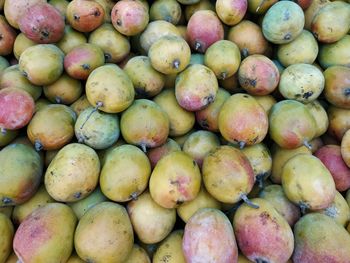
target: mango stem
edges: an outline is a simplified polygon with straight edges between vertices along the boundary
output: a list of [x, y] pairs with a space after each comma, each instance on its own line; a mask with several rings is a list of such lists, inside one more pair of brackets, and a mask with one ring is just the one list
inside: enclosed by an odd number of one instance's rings
[[249, 206], [255, 209], [258, 209], [259, 207], [259, 206], [250, 201], [246, 194], [242, 194], [241, 197], [242, 200]]

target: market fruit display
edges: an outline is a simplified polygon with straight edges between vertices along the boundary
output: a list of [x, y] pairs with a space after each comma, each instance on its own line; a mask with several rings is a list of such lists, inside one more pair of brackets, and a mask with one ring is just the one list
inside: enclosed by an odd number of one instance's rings
[[350, 263], [350, 0], [298, 0], [292, 1], [258, 0], [0, 0], [0, 263], [343, 263]]

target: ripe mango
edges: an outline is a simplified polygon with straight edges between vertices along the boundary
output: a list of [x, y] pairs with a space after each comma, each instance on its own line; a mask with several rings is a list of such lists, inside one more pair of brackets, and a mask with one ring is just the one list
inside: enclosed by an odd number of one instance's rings
[[147, 253], [143, 248], [138, 245], [134, 244], [132, 250], [124, 263], [151, 263], [151, 261]]
[[184, 234], [183, 230], [176, 230], [171, 233], [165, 240], [160, 243], [155, 252], [153, 256], [152, 262], [155, 263], [161, 263], [165, 262], [170, 263], [186, 263], [183, 252], [182, 248], [183, 234]]
[[260, 206], [258, 209], [250, 207], [246, 204], [242, 204], [237, 210], [234, 216], [233, 221], [234, 231], [237, 239], [238, 245], [243, 254], [250, 260], [254, 262], [285, 262], [292, 256], [294, 245], [294, 236], [291, 228], [287, 222], [268, 201], [260, 198], [250, 200]]
[[14, 234], [14, 228], [12, 224], [12, 223], [8, 217], [1, 213], [0, 214], [0, 245], [1, 249], [0, 254], [0, 261], [1, 263], [5, 263], [12, 250], [12, 245]]
[[25, 219], [16, 231], [13, 243], [14, 250], [20, 261], [28, 263], [45, 263], [49, 258], [51, 262], [66, 262], [72, 253], [73, 247], [73, 238], [77, 220], [72, 210], [67, 205], [60, 203], [50, 203], [36, 210], [29, 216]]
[[87, 211], [80, 220], [77, 226], [74, 238], [74, 243], [77, 254], [85, 261], [90, 262], [101, 263], [110, 262], [121, 263], [125, 261], [132, 250], [134, 239], [132, 226], [126, 210], [124, 207], [118, 204], [110, 202], [103, 202], [96, 205]]

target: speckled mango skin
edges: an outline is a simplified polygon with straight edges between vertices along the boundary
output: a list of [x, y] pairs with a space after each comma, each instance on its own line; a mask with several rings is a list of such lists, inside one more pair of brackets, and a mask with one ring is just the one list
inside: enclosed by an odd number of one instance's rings
[[124, 207], [118, 204], [110, 202], [102, 202], [89, 209], [86, 213], [80, 220], [77, 226], [74, 238], [74, 243], [77, 254], [85, 261], [100, 263], [110, 262], [121, 263], [126, 260], [133, 247], [134, 239], [132, 226], [126, 210]]
[[132, 250], [129, 255], [127, 259], [124, 263], [151, 263], [151, 261], [147, 253], [143, 248], [136, 244], [134, 244]]
[[250, 260], [254, 262], [259, 262], [256, 260], [265, 260], [266, 262], [283, 263], [287, 261], [292, 256], [294, 245], [294, 238], [292, 230], [288, 223], [267, 200], [256, 198], [251, 200], [255, 204], [259, 205], [258, 209], [250, 207], [246, 204], [241, 205], [236, 212], [233, 219], [234, 230], [239, 247], [244, 255]]
[[304, 263], [333, 262], [340, 263], [345, 263], [349, 262], [350, 254], [350, 236], [344, 227], [338, 224], [331, 218], [325, 215], [317, 213], [312, 213], [304, 216], [298, 221], [294, 228], [295, 240], [295, 250], [293, 256], [293, 262]]
[[219, 210], [210, 208], [203, 208], [195, 213], [186, 224], [184, 234], [182, 246], [184, 255], [187, 263], [215, 262], [218, 263], [237, 263], [238, 255], [238, 250], [236, 241], [232, 226], [226, 215]]
[[11, 206], [24, 203], [34, 195], [39, 186], [43, 171], [43, 163], [39, 154], [30, 146], [22, 144], [11, 144], [0, 150], [0, 164], [1, 162], [0, 171], [1, 176], [0, 179], [0, 206]]
[[0, 261], [1, 263], [5, 263], [12, 250], [12, 245], [14, 233], [14, 228], [10, 219], [4, 214], [0, 213], [0, 245], [1, 249], [0, 254]]
[[183, 252], [182, 248], [182, 244], [184, 231], [182, 230], [177, 230], [169, 234], [169, 235], [158, 247], [156, 251], [153, 256], [153, 263], [163, 263], [164, 261], [168, 263], [186, 263]]
[[21, 262], [32, 263], [44, 263], [49, 259], [53, 262], [66, 262], [70, 256], [73, 249], [73, 240], [74, 232], [77, 220], [72, 210], [67, 205], [59, 203], [51, 203], [34, 211], [31, 215], [26, 218], [19, 227], [15, 235], [13, 244], [14, 250]]

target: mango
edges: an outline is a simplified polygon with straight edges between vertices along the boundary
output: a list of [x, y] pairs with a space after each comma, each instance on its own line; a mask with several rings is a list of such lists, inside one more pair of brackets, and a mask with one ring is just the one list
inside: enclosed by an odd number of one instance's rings
[[10, 26], [5, 17], [6, 16], [1, 15], [0, 18], [0, 29], [2, 33], [2, 38], [0, 44], [0, 55], [2, 56], [9, 55], [12, 53], [14, 44], [16, 37], [17, 34], [15, 30]]
[[[196, 0], [192, 1], [197, 3], [186, 3], [186, 5], [184, 7], [184, 12], [186, 20], [187, 22], [193, 14], [197, 11], [202, 10], [208, 10], [215, 11], [215, 5], [211, 2], [208, 0]], [[192, 0], [188, 0], [190, 1]], [[181, 2], [180, 0], [179, 2]]]
[[279, 1], [275, 0], [268, 0], [261, 2], [263, 1], [257, 0], [248, 0], [248, 9], [250, 13], [257, 14], [265, 14], [268, 9], [277, 2]]
[[69, 258], [67, 262], [65, 263], [83, 263], [86, 262], [82, 260], [77, 254], [73, 253]]
[[86, 85], [86, 93], [88, 100], [90, 104], [97, 107], [101, 110], [108, 113], [117, 113], [123, 111], [129, 107], [132, 103], [134, 99], [135, 93], [133, 85], [127, 74], [120, 68], [116, 65], [111, 64], [107, 64], [96, 69], [90, 74], [87, 80]]
[[167, 114], [169, 121], [169, 136], [179, 136], [183, 135], [187, 133], [191, 130], [195, 123], [195, 117], [193, 112], [188, 111], [180, 106], [176, 98], [176, 94], [174, 90], [170, 89], [164, 90], [155, 97], [154, 97], [153, 101], [161, 107]]
[[21, 262], [38, 263], [47, 262], [48, 258], [49, 258], [51, 262], [66, 262], [72, 253], [73, 247], [73, 238], [77, 220], [72, 210], [67, 205], [59, 203], [51, 203], [36, 210], [21, 223], [16, 232], [13, 243], [13, 247], [16, 254]]
[[99, 203], [106, 201], [107, 201], [107, 199], [103, 194], [100, 188], [101, 187], [96, 187], [96, 189], [89, 195], [83, 199], [79, 200], [75, 202], [68, 203], [68, 204], [72, 209], [79, 220], [80, 220], [85, 213], [92, 207]]
[[[262, 29], [258, 25], [253, 22], [249, 20], [243, 20], [231, 28], [230, 28], [227, 34], [227, 39], [235, 43], [239, 47], [242, 57], [244, 58], [250, 55], [259, 54], [264, 54], [267, 49], [269, 44], [267, 40], [263, 37]], [[263, 3], [269, 2], [268, 0]]]
[[182, 246], [185, 259], [187, 263], [204, 262], [213, 262], [222, 263], [231, 262], [236, 263], [238, 258], [238, 250], [235, 237], [232, 226], [228, 218], [220, 210], [209, 208], [202, 208], [193, 215], [187, 223], [185, 227]]
[[20, 70], [28, 79], [32, 84], [37, 85], [49, 85], [56, 81], [60, 77], [63, 72], [63, 67], [64, 53], [56, 46], [52, 44], [38, 44], [40, 45], [31, 46], [24, 50], [19, 59], [19, 66]]
[[146, 244], [154, 244], [163, 240], [172, 230], [175, 224], [176, 218], [176, 209], [168, 209], [161, 206], [156, 203], [152, 198], [149, 192], [145, 192], [136, 199], [128, 203], [127, 208], [128, 213], [135, 232], [141, 241]]
[[151, 165], [145, 153], [135, 146], [126, 144], [115, 148], [108, 155], [101, 170], [100, 181], [100, 186], [104, 195], [115, 202], [125, 202], [136, 198], [146, 189], [151, 173]]
[[11, 219], [13, 210], [15, 208], [12, 206], [1, 206], [0, 209], [0, 213], [4, 214], [6, 216]]
[[193, 200], [197, 195], [199, 193], [201, 181], [201, 176], [199, 168], [195, 161], [187, 154], [181, 151], [177, 151], [169, 154], [162, 158], [153, 169], [149, 183], [150, 194], [156, 203], [165, 208], [175, 208], [185, 202]]
[[343, 137], [341, 141], [341, 155], [343, 160], [350, 169], [350, 131], [346, 131], [348, 132], [345, 132]]
[[50, 0], [47, 2], [53, 6], [61, 13], [64, 18], [65, 16], [67, 7], [69, 3], [69, 1], [65, 0]]
[[280, 147], [288, 149], [294, 149], [299, 147], [304, 144], [309, 148], [308, 141], [312, 140], [315, 136], [316, 130], [316, 121], [313, 117], [309, 110], [305, 105], [300, 102], [293, 100], [284, 100], [275, 104], [271, 109], [269, 115], [269, 132], [270, 136]]
[[117, 115], [103, 112], [96, 110], [90, 106], [82, 112], [78, 117], [74, 127], [76, 136], [78, 140], [78, 142], [83, 143], [97, 150], [100, 149], [105, 149], [109, 147], [115, 143], [118, 139], [120, 134], [119, 123], [119, 119]]
[[105, 11], [101, 5], [97, 2], [93, 1], [73, 0], [68, 4], [66, 12], [66, 20], [72, 27], [78, 31], [83, 32], [91, 32], [102, 24], [104, 20]]
[[80, 220], [77, 226], [74, 238], [74, 243], [77, 254], [85, 261], [92, 261], [97, 263], [102, 262], [124, 262], [127, 258], [132, 249], [134, 241], [132, 226], [126, 210], [124, 207], [118, 204], [110, 202], [102, 202], [89, 209]]
[[259, 194], [259, 197], [264, 199], [268, 201], [276, 210], [288, 223], [291, 227], [298, 221], [301, 215], [299, 208], [290, 201], [288, 199], [284, 192], [282, 186], [275, 184], [274, 184], [266, 186]]
[[350, 63], [350, 56], [347, 51], [349, 49], [350, 43], [350, 35], [346, 35], [338, 41], [330, 44], [326, 44], [320, 45], [320, 49], [318, 55], [318, 61], [320, 65], [321, 65], [323, 69], [326, 69], [331, 66], [344, 66], [349, 67]]
[[180, 146], [177, 142], [172, 139], [168, 138], [166, 142], [162, 145], [151, 149], [147, 151], [147, 156], [150, 162], [152, 168], [156, 167], [155, 166], [161, 158], [170, 153], [176, 151], [181, 151], [181, 147]]
[[295, 240], [295, 250], [293, 256], [293, 262], [304, 263], [314, 263], [326, 260], [330, 262], [347, 262], [350, 256], [350, 251], [348, 248], [350, 245], [350, 235], [345, 229], [331, 218], [325, 215], [318, 213], [311, 213], [302, 217], [297, 223], [294, 228]]
[[34, 211], [39, 208], [45, 206], [46, 204], [55, 202], [55, 201], [48, 193], [44, 185], [41, 185], [34, 195], [27, 201], [25, 203], [18, 205], [15, 206], [13, 210], [12, 217], [14, 223], [18, 225], [20, 225], [25, 219], [28, 216]]
[[241, 21], [245, 15], [248, 8], [248, 2], [245, 0], [217, 0], [215, 6], [216, 12], [218, 15], [221, 21], [227, 25], [231, 26], [235, 25]]
[[155, 252], [153, 256], [152, 262], [155, 263], [163, 263], [164, 261], [170, 263], [186, 263], [183, 253], [182, 247], [183, 235], [184, 234], [183, 230], [176, 230], [171, 233], [167, 238], [160, 243]]
[[213, 71], [207, 67], [199, 64], [191, 65], [178, 75], [176, 79], [175, 88], [175, 93], [178, 104], [183, 108], [188, 111], [197, 111], [205, 108], [211, 103], [215, 100], [218, 88], [218, 82], [216, 77]]
[[0, 213], [0, 245], [1, 249], [0, 254], [0, 261], [1, 263], [5, 263], [12, 250], [12, 245], [14, 234], [14, 228], [9, 218], [4, 215], [5, 214]]
[[251, 199], [251, 201], [259, 205], [258, 209], [251, 208], [246, 204], [242, 204], [237, 210], [233, 219], [234, 232], [236, 236], [239, 248], [248, 259], [254, 262], [286, 262], [292, 255], [294, 247], [294, 236], [291, 228], [287, 222], [268, 201], [260, 198]]
[[130, 50], [130, 44], [127, 38], [120, 33], [109, 23], [105, 23], [92, 32], [89, 36], [88, 42], [97, 46], [101, 48], [104, 53], [105, 63], [118, 63], [122, 61], [129, 54]]
[[220, 209], [222, 204], [218, 201], [208, 193], [204, 186], [202, 186], [200, 191], [194, 200], [185, 203], [181, 205], [177, 208], [177, 213], [182, 220], [186, 223], [187, 223], [190, 218], [199, 210], [203, 208], [209, 208]]
[[143, 248], [138, 245], [134, 244], [131, 252], [125, 262], [126, 263], [151, 263], [151, 261], [147, 253]]
[[333, 66], [328, 68], [324, 72], [325, 81], [325, 85], [324, 94], [326, 99], [333, 105], [338, 107], [350, 109], [350, 87], [349, 89], [350, 81], [350, 76], [349, 78], [350, 70], [348, 67], [340, 66]]
[[[337, 107], [330, 105], [327, 109], [328, 118], [329, 120], [329, 124], [327, 132], [330, 135], [339, 142], [341, 141], [345, 133], [350, 127], [350, 118], [349, 120], [350, 113], [350, 109], [346, 109]], [[332, 144], [336, 144], [338, 143], [334, 143]]]
[[188, 65], [190, 61], [191, 53], [190, 47], [185, 40], [181, 37], [170, 35], [166, 35], [161, 37], [156, 41], [152, 45], [149, 49], [148, 54], [152, 67], [158, 71], [164, 74], [173, 74], [178, 73], [184, 70]]
[[311, 32], [311, 24], [315, 16], [323, 6], [324, 6], [331, 2], [332, 1], [326, 0], [312, 0], [310, 6], [305, 10], [304, 15], [305, 13], [305, 24], [304, 28], [309, 31]]
[[280, 79], [280, 75], [278, 69], [274, 63], [267, 56], [257, 54], [246, 57], [242, 62], [239, 69], [238, 74], [238, 78], [239, 82], [243, 89], [247, 91], [250, 95], [267, 95], [273, 92], [277, 87]]
[[70, 106], [70, 107], [75, 113], [78, 118], [82, 111], [83, 111], [87, 108], [91, 106], [91, 105], [87, 99], [86, 95], [84, 94], [73, 103]]
[[240, 93], [232, 95], [229, 99], [227, 99], [220, 110], [218, 122], [219, 129], [223, 137], [228, 141], [238, 145], [241, 149], [246, 145], [251, 145], [259, 143], [264, 139], [268, 131], [268, 117], [265, 111], [251, 95]]
[[305, 209], [318, 210], [328, 207], [334, 200], [336, 192], [335, 184], [331, 174], [321, 161], [317, 157], [307, 154], [298, 154], [287, 161], [283, 167], [281, 176], [283, 189], [288, 199], [299, 206], [303, 212]]
[[55, 104], [51, 104], [40, 109], [33, 117], [27, 127], [27, 136], [38, 151], [43, 150], [54, 150], [59, 149], [70, 142], [74, 135], [74, 124], [76, 120], [76, 116], [73, 110], [67, 106]]
[[12, 252], [5, 262], [6, 263], [16, 263], [18, 262], [18, 258], [14, 252]]
[[11, 206], [24, 203], [34, 195], [38, 188], [40, 183], [43, 170], [43, 163], [39, 155], [32, 147], [22, 144], [10, 144], [2, 149], [0, 152], [0, 163], [2, 164], [0, 167], [0, 202], [1, 206]]
[[135, 1], [127, 0], [122, 2], [118, 1], [114, 6], [111, 13], [111, 21], [114, 27], [122, 34], [127, 36], [131, 36], [136, 35], [142, 32], [148, 25], [149, 20], [148, 3], [147, 5], [142, 1]]
[[324, 108], [321, 103], [317, 100], [314, 100], [314, 101], [307, 103], [306, 106], [307, 107], [314, 118], [316, 121], [317, 119], [316, 126], [316, 132], [314, 137], [318, 137], [322, 135], [326, 132], [329, 125], [329, 122], [326, 110]]
[[277, 46], [277, 56], [278, 60], [283, 66], [287, 67], [291, 65], [301, 63], [310, 64], [314, 63], [317, 57], [319, 49], [317, 41], [310, 31], [306, 31], [308, 30], [303, 30], [299, 36], [291, 42]]
[[220, 202], [229, 203], [236, 203], [242, 199], [247, 201], [247, 194], [251, 191], [254, 184], [255, 178], [253, 169], [247, 157], [242, 152], [235, 148], [230, 146], [221, 146], [206, 156], [203, 162], [202, 171], [203, 181], [206, 188], [211, 195]]
[[180, 20], [182, 12], [180, 3], [178, 1], [174, 0], [161, 0], [154, 2], [150, 7], [149, 13], [150, 15], [150, 21], [159, 20], [164, 20], [171, 23], [175, 25], [177, 25]]
[[127, 74], [133, 83], [135, 90], [137, 98], [149, 98], [154, 96], [160, 93], [164, 87], [165, 81], [165, 76], [161, 73], [157, 71], [152, 67], [151, 62], [149, 58], [145, 56], [137, 56], [130, 59], [125, 65], [124, 70]]
[[330, 172], [334, 180], [337, 190], [341, 192], [345, 191], [350, 189], [350, 168], [346, 164], [343, 159], [341, 153], [341, 147], [337, 145], [325, 145], [318, 150], [315, 154], [316, 158], [317, 156], [327, 168]]
[[202, 165], [204, 159], [210, 152], [215, 150], [216, 148], [220, 146], [220, 142], [218, 138], [214, 133], [207, 131], [198, 130], [198, 131], [192, 133], [186, 140], [183, 145], [182, 150], [194, 159], [201, 169]]
[[87, 42], [87, 39], [85, 35], [81, 32], [77, 31], [70, 26], [71, 25], [66, 25], [64, 30], [64, 34], [60, 41], [55, 44], [62, 50], [64, 54], [68, 54], [71, 50], [78, 46]]
[[62, 148], [53, 159], [46, 171], [45, 176], [45, 186], [49, 194], [56, 200], [62, 202], [73, 202], [81, 199], [87, 196], [95, 189], [98, 182], [100, 170], [100, 164], [99, 159], [95, 151], [91, 148], [85, 145], [76, 143], [71, 143]]

